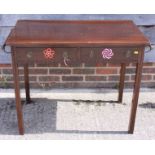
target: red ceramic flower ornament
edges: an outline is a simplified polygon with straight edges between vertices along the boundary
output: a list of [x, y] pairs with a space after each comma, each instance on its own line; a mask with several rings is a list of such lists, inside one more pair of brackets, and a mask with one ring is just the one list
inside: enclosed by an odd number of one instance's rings
[[49, 48], [48, 48], [43, 51], [44, 55], [45, 58], [48, 59], [53, 59], [55, 54], [55, 51], [53, 49]]

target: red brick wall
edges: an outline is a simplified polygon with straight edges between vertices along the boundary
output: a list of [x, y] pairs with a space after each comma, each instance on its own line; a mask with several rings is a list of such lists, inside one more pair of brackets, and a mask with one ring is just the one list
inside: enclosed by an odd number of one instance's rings
[[[101, 67], [96, 68], [92, 67], [72, 67], [68, 68], [62, 67], [49, 67], [31, 66], [29, 70], [30, 70], [30, 83], [32, 88], [64, 88], [72, 88], [76, 87], [83, 88], [95, 88], [97, 87], [102, 88], [100, 87], [117, 88], [118, 86], [119, 78], [120, 66], [118, 65], [112, 64], [108, 64]], [[155, 63], [145, 63], [143, 69], [142, 82], [141, 86], [144, 87], [155, 87]], [[8, 88], [13, 87], [13, 85], [12, 70], [10, 65], [0, 65], [0, 87], [3, 87]], [[129, 64], [126, 70], [126, 74], [125, 87], [128, 88], [133, 86], [134, 79], [135, 75], [135, 65], [133, 64]], [[21, 66], [19, 70], [20, 74], [21, 86], [24, 84], [23, 69]]]

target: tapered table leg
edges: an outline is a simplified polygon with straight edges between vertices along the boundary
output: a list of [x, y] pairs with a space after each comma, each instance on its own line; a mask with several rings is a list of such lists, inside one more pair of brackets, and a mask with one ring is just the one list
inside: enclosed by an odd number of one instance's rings
[[118, 101], [118, 102], [122, 102], [123, 96], [123, 92], [125, 79], [125, 75], [126, 65], [127, 64], [123, 63], [121, 65], [120, 75], [119, 88]]
[[31, 102], [30, 96], [30, 92], [29, 81], [29, 75], [28, 64], [25, 64], [24, 67], [24, 76], [25, 88], [26, 98], [26, 102], [29, 103]]
[[130, 118], [129, 122], [128, 133], [129, 133], [133, 134], [134, 130], [136, 115], [137, 108], [139, 95], [140, 87], [141, 79], [143, 64], [143, 60], [144, 54], [142, 51], [141, 56], [142, 54], [141, 59], [141, 60], [138, 64], [137, 62], [136, 68], [136, 72], [135, 83], [134, 88], [132, 101], [131, 108]]
[[18, 124], [19, 134], [22, 135], [24, 134], [24, 129], [23, 120], [22, 107], [20, 93], [19, 78], [18, 67], [16, 63], [16, 58], [15, 53], [16, 52], [12, 51], [12, 63], [13, 75], [14, 79], [15, 95], [16, 106], [17, 116]]

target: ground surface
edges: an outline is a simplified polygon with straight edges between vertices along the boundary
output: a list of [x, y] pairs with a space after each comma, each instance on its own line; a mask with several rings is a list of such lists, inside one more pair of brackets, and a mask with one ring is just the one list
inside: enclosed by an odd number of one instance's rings
[[[138, 108], [134, 134], [127, 134], [127, 132], [130, 110], [130, 105], [132, 94], [132, 90], [125, 90], [123, 102], [125, 104], [119, 104], [108, 102], [103, 102], [99, 100], [117, 100], [117, 90], [92, 89], [94, 90], [87, 89], [69, 90], [62, 89], [46, 90], [32, 90], [31, 93], [34, 103], [30, 104], [24, 104], [23, 109], [24, 115], [25, 135], [19, 137], [17, 127], [17, 122], [14, 99], [14, 91], [9, 89], [0, 89], [0, 139], [69, 139], [81, 139], [79, 140], [88, 139], [98, 140], [103, 139], [155, 139], [155, 89], [141, 89]], [[22, 89], [22, 96], [24, 99], [24, 92]], [[89, 102], [89, 100], [93, 100], [95, 102]]]

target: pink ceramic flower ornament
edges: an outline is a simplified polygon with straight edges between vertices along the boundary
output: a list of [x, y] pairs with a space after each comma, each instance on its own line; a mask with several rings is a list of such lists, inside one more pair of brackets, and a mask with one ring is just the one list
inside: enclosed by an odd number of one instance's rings
[[102, 55], [103, 59], [111, 59], [114, 54], [112, 50], [112, 49], [105, 48], [102, 52]]

